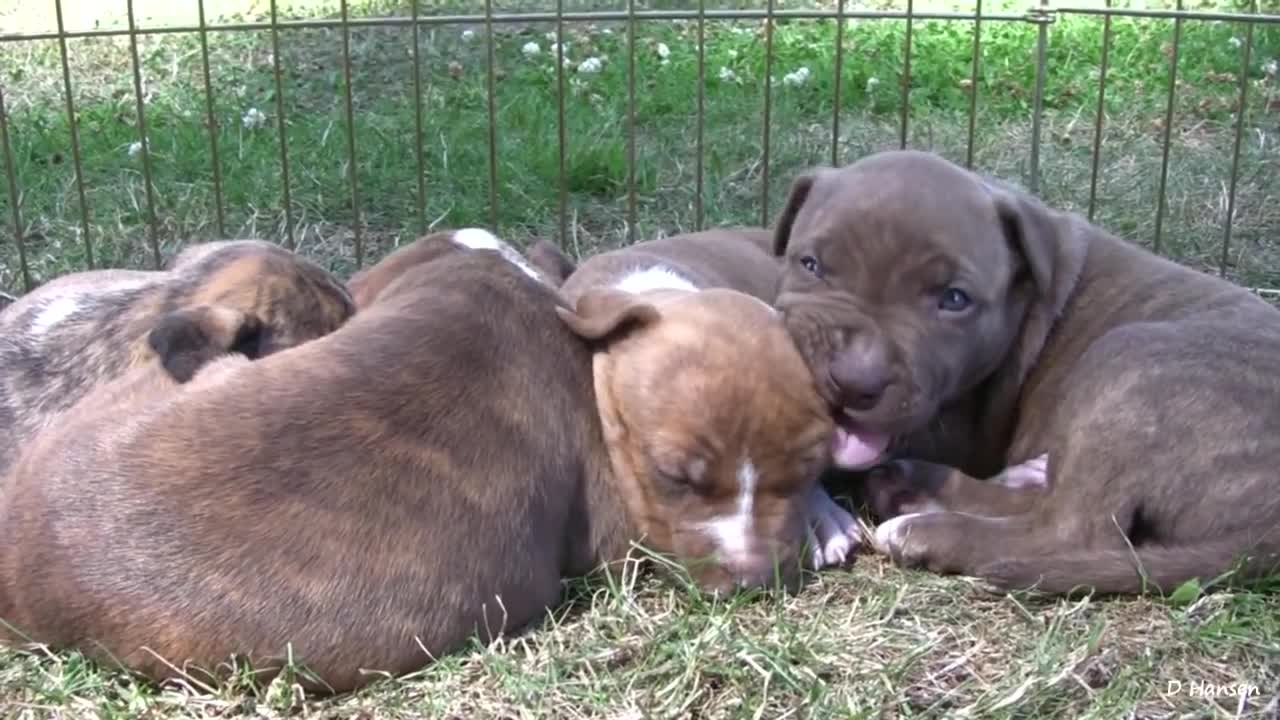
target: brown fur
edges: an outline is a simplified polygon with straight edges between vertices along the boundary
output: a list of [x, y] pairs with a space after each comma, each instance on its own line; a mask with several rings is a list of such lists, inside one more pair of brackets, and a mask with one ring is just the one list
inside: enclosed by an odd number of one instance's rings
[[[347, 323], [327, 336], [251, 363], [237, 358], [214, 361], [174, 393], [132, 393], [151, 367], [93, 391], [42, 438], [11, 475], [15, 490], [0, 500], [0, 616], [31, 640], [113, 658], [154, 678], [217, 670], [232, 657], [249, 662], [268, 680], [288, 653], [310, 672], [303, 684], [342, 691], [376, 679], [375, 671], [400, 674], [420, 667], [478, 634], [484, 641], [538, 619], [560, 596], [561, 579], [623, 559], [637, 540], [692, 565], [695, 579], [711, 590], [765, 583], [759, 568], [731, 567], [699, 556], [706, 544], [686, 527], [733, 506], [718, 487], [675, 474], [705, 449], [702, 437], [651, 438], [671, 461], [671, 477], [614, 476], [605, 436], [619, 431], [613, 412], [602, 428], [600, 410], [618, 406], [596, 397], [588, 378], [598, 357], [584, 340], [621, 344], [645, 332], [680, 332], [691, 341], [699, 336], [700, 312], [632, 302], [585, 301], [572, 313], [549, 285], [534, 280], [491, 251], [470, 251], [440, 233], [399, 251], [420, 258], [416, 265], [384, 260], [401, 271]], [[786, 574], [802, 537], [797, 528], [805, 487], [761, 487], [759, 544], [770, 547]], [[785, 388], [741, 396], [742, 407], [783, 416], [821, 447], [824, 418], [801, 389]], [[697, 392], [686, 373], [673, 366], [654, 393]], [[705, 415], [703, 423], [740, 423], [732, 413]], [[776, 354], [766, 333], [753, 348], [766, 358]]]
[[[896, 518], [877, 529], [877, 546], [901, 562], [985, 577], [999, 587], [1067, 592], [1077, 586], [1105, 592], [1137, 592], [1151, 586], [1168, 591], [1191, 577], [1210, 582], [1242, 561], [1243, 578], [1275, 571], [1280, 561], [1280, 312], [1241, 287], [1153, 255], [1071, 214], [1052, 211], [1030, 195], [974, 175], [932, 154], [904, 151], [875, 154], [844, 168], [817, 170], [797, 179], [777, 229], [776, 250], [787, 258], [778, 305], [829, 397], [842, 397], [841, 372], [830, 370], [851, 345], [880, 348], [890, 383], [877, 403], [853, 411], [855, 423], [893, 433], [899, 455], [953, 466], [975, 477], [988, 477], [1008, 465], [1048, 453], [1048, 488], [1029, 510], [998, 518], [946, 511]], [[962, 311], [943, 308], [947, 287], [962, 288], [975, 302]]]
[[[0, 425], [7, 429], [0, 437], [0, 476], [15, 461], [17, 452], [35, 433], [97, 386], [126, 374], [131, 368], [161, 354], [165, 366], [181, 381], [203, 362], [199, 343], [188, 352], [192, 338], [171, 337], [166, 329], [166, 318], [179, 319], [191, 309], [213, 304], [240, 315], [234, 326], [236, 333], [217, 346], [255, 359], [323, 335], [340, 326], [354, 311], [352, 300], [340, 282], [315, 264], [280, 247], [259, 241], [218, 241], [195, 246], [178, 255], [166, 271], [99, 270], [74, 273], [54, 279], [20, 298], [0, 315]], [[172, 329], [198, 327], [179, 321]]]
[[576, 270], [577, 266], [575, 262], [566, 255], [554, 244], [545, 240], [537, 240], [526, 250], [525, 255], [530, 264], [546, 277], [552, 284], [558, 287]]
[[[624, 287], [662, 308], [673, 299], [692, 307], [705, 306], [709, 330], [693, 340], [663, 332], [650, 333], [637, 342], [610, 347], [608, 359], [597, 364], [597, 384], [602, 396], [616, 396], [625, 407], [645, 412], [633, 422], [633, 432], [619, 442], [628, 443], [625, 461], [635, 473], [663, 466], [648, 438], [704, 435], [719, 446], [730, 440], [732, 431], [743, 428], [750, 406], [742, 400], [757, 392], [756, 386], [797, 386], [797, 392], [814, 392], [801, 360], [775, 312], [764, 305], [773, 302], [779, 278], [779, 263], [772, 253], [772, 233], [762, 228], [717, 229], [656, 239], [598, 254], [580, 262], [563, 282], [560, 290], [570, 302], [613, 288]], [[792, 435], [790, 418], [771, 416], [764, 407], [765, 414], [749, 418], [755, 437], [739, 451], [751, 454], [763, 481], [785, 483], [801, 482], [805, 473], [819, 475], [803, 451], [812, 444], [810, 432]], [[854, 519], [816, 485], [810, 503], [810, 555], [812, 568], [843, 562], [861, 537]], [[698, 392], [682, 395], [674, 408], [666, 396], [648, 385], [669, 377], [668, 367], [679, 364], [698, 381]], [[729, 461], [707, 471], [719, 474], [715, 482], [727, 490], [736, 484], [737, 465]], [[556, 262], [552, 245], [533, 247], [543, 267], [568, 267], [568, 261]], [[761, 454], [795, 458], [798, 464], [758, 467]], [[659, 268], [671, 274], [634, 283], [633, 274]], [[762, 345], [772, 351], [766, 356], [751, 348]], [[743, 418], [734, 424], [716, 413]], [[637, 383], [638, 374], [650, 379]], [[731, 294], [707, 290], [732, 290]]]

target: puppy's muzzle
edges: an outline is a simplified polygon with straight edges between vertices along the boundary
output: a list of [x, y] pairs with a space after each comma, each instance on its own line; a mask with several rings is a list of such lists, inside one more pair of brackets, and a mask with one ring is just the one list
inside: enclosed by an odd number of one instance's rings
[[836, 351], [829, 362], [828, 372], [842, 408], [856, 412], [867, 412], [875, 410], [882, 402], [894, 380], [888, 350], [884, 343], [865, 332], [857, 335], [843, 348]]

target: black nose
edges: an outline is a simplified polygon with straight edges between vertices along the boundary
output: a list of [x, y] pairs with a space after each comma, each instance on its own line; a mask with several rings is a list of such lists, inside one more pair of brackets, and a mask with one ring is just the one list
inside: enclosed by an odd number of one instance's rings
[[873, 409], [879, 404], [892, 381], [892, 377], [887, 354], [880, 343], [858, 339], [835, 355], [830, 364], [829, 372], [838, 392], [840, 400], [846, 408], [858, 411], [867, 411]]

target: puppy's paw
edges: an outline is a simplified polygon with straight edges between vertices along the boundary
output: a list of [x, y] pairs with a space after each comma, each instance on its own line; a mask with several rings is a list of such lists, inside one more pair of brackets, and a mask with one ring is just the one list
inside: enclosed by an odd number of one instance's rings
[[863, 483], [863, 494], [871, 511], [877, 518], [886, 519], [902, 515], [944, 511], [944, 507], [934, 499], [921, 487], [914, 476], [913, 462], [907, 460], [895, 460], [867, 471]]
[[890, 558], [896, 563], [905, 566], [915, 566], [921, 564], [929, 552], [928, 543], [921, 537], [922, 533], [913, 533], [915, 522], [918, 518], [924, 517], [926, 513], [912, 513], [894, 517], [879, 524], [874, 531], [872, 543], [874, 549], [880, 554]]
[[1015, 489], [1032, 488], [1044, 488], [1048, 486], [1048, 452], [1020, 464], [1008, 467], [992, 480], [1003, 486]]
[[816, 486], [809, 496], [807, 515], [811, 567], [815, 569], [842, 564], [859, 545], [861, 536], [859, 524], [852, 514], [836, 503], [821, 486]]

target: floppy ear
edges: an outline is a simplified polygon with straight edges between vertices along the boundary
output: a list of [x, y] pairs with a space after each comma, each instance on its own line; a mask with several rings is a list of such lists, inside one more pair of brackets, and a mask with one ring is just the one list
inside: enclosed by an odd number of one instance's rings
[[1083, 265], [1085, 253], [1085, 241], [1076, 224], [1069, 216], [1052, 210], [1032, 195], [1015, 189], [995, 186], [986, 182], [987, 189], [991, 192], [1003, 233], [1012, 250], [1022, 258], [1034, 283], [1039, 299], [1055, 317], [1065, 305], [1076, 283]]
[[526, 260], [553, 285], [557, 287], [561, 286], [565, 281], [576, 269], [576, 264], [555, 245], [545, 240], [537, 240], [525, 253]]
[[259, 357], [265, 328], [260, 318], [225, 306], [202, 305], [171, 312], [165, 315], [149, 333], [147, 339], [148, 345], [157, 355], [166, 371], [181, 384], [189, 381], [201, 367], [220, 356], [232, 353], [240, 353], [252, 359]]
[[656, 322], [661, 316], [656, 308], [636, 295], [612, 288], [598, 288], [590, 290], [579, 297], [575, 310], [560, 307], [556, 308], [557, 315], [574, 333], [586, 340], [600, 341], [636, 326]]
[[780, 257], [785, 255], [789, 242], [793, 225], [801, 209], [807, 201], [812, 189], [826, 174], [834, 171], [830, 168], [820, 167], [813, 168], [797, 177], [792, 183], [787, 201], [774, 227], [773, 248], [774, 255]]

